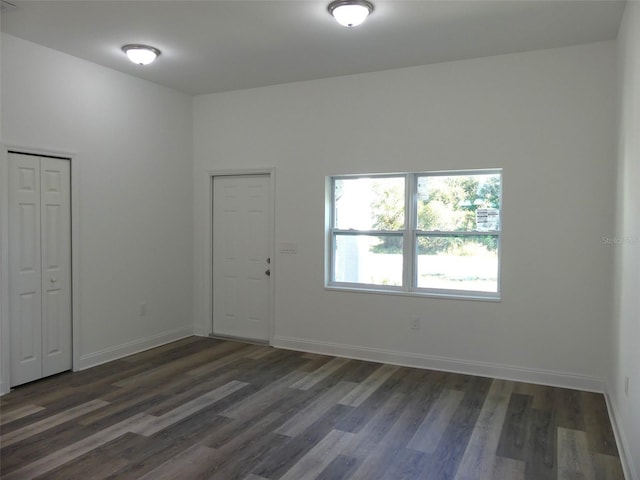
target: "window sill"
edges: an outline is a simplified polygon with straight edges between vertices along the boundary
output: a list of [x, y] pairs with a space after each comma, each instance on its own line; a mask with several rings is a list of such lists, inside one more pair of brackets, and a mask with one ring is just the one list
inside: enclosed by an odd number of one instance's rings
[[459, 300], [476, 301], [498, 303], [502, 302], [499, 294], [495, 296], [481, 296], [470, 294], [460, 294], [438, 293], [416, 291], [412, 292], [397, 290], [386, 290], [373, 288], [359, 287], [353, 287], [329, 284], [325, 286], [325, 290], [330, 291], [353, 293], [388, 295], [398, 296], [431, 298]]

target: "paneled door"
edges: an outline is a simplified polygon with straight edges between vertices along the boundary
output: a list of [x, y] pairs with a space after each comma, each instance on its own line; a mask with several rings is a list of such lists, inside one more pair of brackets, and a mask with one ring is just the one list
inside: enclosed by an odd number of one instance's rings
[[71, 343], [71, 267], [70, 182], [70, 160], [14, 153], [9, 153], [9, 299], [11, 350], [11, 385], [15, 386], [70, 369], [72, 365]]
[[265, 341], [269, 339], [270, 323], [270, 276], [271, 264], [269, 256], [271, 251], [270, 230], [270, 175], [240, 175], [236, 176], [214, 176], [213, 184], [213, 335], [219, 335]]

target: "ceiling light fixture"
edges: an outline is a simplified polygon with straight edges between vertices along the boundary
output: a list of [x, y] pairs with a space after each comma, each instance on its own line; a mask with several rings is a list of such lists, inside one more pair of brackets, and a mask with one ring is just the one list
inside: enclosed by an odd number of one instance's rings
[[122, 49], [126, 54], [131, 61], [139, 65], [147, 65], [153, 62], [161, 53], [159, 49], [150, 46], [138, 44], [129, 44], [122, 47]]
[[368, 15], [372, 13], [374, 9], [373, 4], [366, 0], [335, 0], [328, 5], [328, 11], [336, 20], [340, 24], [347, 27], [353, 27], [359, 25], [364, 22]]

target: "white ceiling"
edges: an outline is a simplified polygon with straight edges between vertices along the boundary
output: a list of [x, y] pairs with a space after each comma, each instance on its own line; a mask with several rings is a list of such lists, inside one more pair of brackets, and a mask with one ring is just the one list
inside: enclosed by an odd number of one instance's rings
[[[1, 27], [4, 32], [133, 75], [191, 94], [209, 93], [478, 57], [579, 44], [616, 38], [625, 3], [613, 0], [597, 1], [514, 0], [482, 1], [374, 0], [375, 11], [362, 26], [350, 29], [338, 25], [326, 11], [328, 0], [199, 0], [154, 1], [150, 0], [32, 1], [9, 0], [18, 7], [2, 10]], [[139, 67], [129, 62], [120, 49], [126, 43], [151, 44], [164, 52], [157, 62], [147, 67]]]

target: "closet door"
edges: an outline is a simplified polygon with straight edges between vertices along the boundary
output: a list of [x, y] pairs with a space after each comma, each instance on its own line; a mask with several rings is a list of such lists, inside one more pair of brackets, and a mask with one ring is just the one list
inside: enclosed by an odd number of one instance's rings
[[71, 282], [70, 195], [70, 161], [52, 158], [41, 158], [40, 166], [41, 174], [41, 262], [42, 280], [41, 284], [42, 300], [42, 376], [47, 376], [71, 369], [72, 364], [71, 351]]
[[71, 264], [70, 219], [70, 162], [66, 160], [9, 153], [9, 246], [10, 266], [9, 297], [11, 352], [11, 384], [14, 386], [67, 370], [71, 368], [71, 283], [70, 272]]
[[9, 282], [10, 296], [11, 384], [16, 386], [42, 377], [41, 262], [40, 219], [40, 161], [38, 157], [10, 154], [9, 159], [9, 233], [10, 277]]

